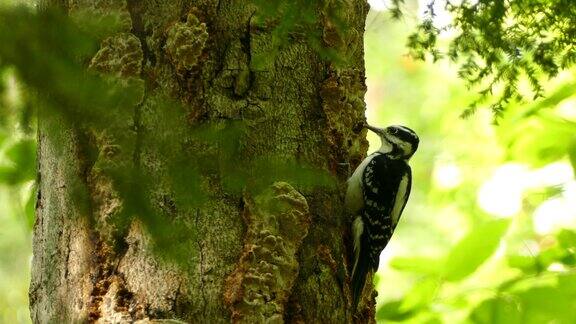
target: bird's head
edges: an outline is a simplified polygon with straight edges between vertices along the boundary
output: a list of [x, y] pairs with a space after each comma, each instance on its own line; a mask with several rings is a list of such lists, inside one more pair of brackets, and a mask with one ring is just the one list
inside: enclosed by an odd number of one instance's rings
[[419, 144], [419, 139], [415, 132], [406, 126], [395, 125], [384, 128], [380, 128], [366, 125], [366, 128], [378, 134], [382, 142], [382, 146], [379, 151], [383, 153], [388, 153], [395, 157], [407, 160], [410, 159], [417, 149]]

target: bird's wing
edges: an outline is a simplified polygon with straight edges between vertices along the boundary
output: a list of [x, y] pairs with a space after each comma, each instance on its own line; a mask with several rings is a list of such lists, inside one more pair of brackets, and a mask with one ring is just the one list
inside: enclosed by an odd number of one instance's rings
[[405, 162], [400, 160], [391, 160], [385, 154], [374, 158], [366, 167], [363, 174], [364, 186], [363, 191], [365, 204], [363, 213], [364, 227], [364, 234], [368, 235], [370, 251], [364, 251], [368, 254], [373, 269], [376, 270], [378, 266], [378, 261], [380, 253], [387, 244], [390, 239], [405, 205], [410, 191], [411, 183], [411, 177], [409, 168]]

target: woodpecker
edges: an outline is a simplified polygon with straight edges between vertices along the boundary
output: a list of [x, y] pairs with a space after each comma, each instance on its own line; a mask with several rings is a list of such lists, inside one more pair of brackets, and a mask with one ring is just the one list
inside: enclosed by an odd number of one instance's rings
[[353, 300], [353, 307], [356, 308], [363, 290], [368, 272], [376, 272], [378, 267], [380, 254], [387, 244], [391, 237], [409, 197], [412, 182], [411, 169], [408, 162], [417, 149], [419, 142], [419, 138], [413, 130], [403, 126], [392, 126], [381, 128], [366, 125], [365, 127], [379, 135], [381, 142], [381, 147], [362, 161], [348, 180], [345, 201], [347, 212], [354, 217], [352, 225], [353, 247], [354, 257], [351, 283]]

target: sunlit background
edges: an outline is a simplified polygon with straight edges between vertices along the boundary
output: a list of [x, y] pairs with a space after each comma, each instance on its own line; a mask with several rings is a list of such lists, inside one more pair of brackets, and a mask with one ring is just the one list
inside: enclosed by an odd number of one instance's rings
[[[24, 164], [35, 163], [30, 157], [27, 149], [33, 148], [35, 142], [24, 135], [21, 128], [15, 126], [18, 122], [13, 112], [22, 106], [21, 95], [13, 72], [0, 68], [0, 233], [0, 323], [31, 323], [28, 307], [28, 288], [30, 277], [31, 245], [31, 237], [33, 210], [33, 197], [32, 180], [15, 183], [11, 177], [13, 171], [21, 161], [21, 157], [25, 156], [27, 160]], [[32, 0], [26, 1], [0, 0], [0, 7], [12, 5], [18, 3], [31, 6]]]
[[[474, 90], [467, 89], [457, 75], [457, 66], [446, 62], [416, 62], [406, 55], [406, 38], [425, 8], [425, 1], [406, 1], [404, 18], [393, 22], [385, 11], [389, 5], [386, 1], [371, 0], [372, 9], [366, 22], [367, 117], [370, 123], [377, 125], [401, 124], [409, 126], [419, 134], [421, 141], [419, 150], [412, 160], [414, 183], [411, 198], [393, 239], [382, 255], [376, 283], [378, 290], [378, 320], [382, 322], [429, 323], [576, 323], [576, 273], [576, 186], [573, 163], [576, 159], [576, 79], [574, 71], [565, 72], [547, 85], [548, 99], [511, 106], [497, 126], [493, 125], [493, 117], [488, 110], [481, 110], [465, 120], [459, 116], [475, 96]], [[33, 195], [32, 180], [14, 185], [0, 184], [0, 323], [29, 323], [27, 292], [30, 271]], [[26, 138], [21, 129], [2, 126], [0, 130], [0, 179], [17, 163]], [[6, 88], [0, 102], [3, 111], [2, 118], [11, 118], [5, 112], [20, 107], [19, 88], [12, 71], [1, 71], [0, 83]], [[451, 19], [438, 7], [436, 25], [443, 26]], [[379, 146], [378, 139], [370, 133], [371, 151]], [[19, 1], [0, 0], [0, 5], [10, 5]], [[10, 119], [5, 125], [19, 123]]]
[[[368, 122], [379, 125], [402, 124], [413, 128], [420, 136], [420, 146], [411, 163], [414, 174], [412, 195], [394, 237], [382, 255], [376, 284], [378, 289], [378, 320], [383, 322], [444, 323], [576, 323], [576, 276], [574, 270], [576, 246], [576, 183], [570, 157], [576, 154], [576, 104], [574, 71], [565, 72], [546, 85], [550, 99], [513, 105], [496, 127], [490, 110], [481, 110], [465, 120], [459, 116], [476, 95], [457, 78], [457, 66], [448, 62], [416, 62], [406, 55], [406, 38], [426, 8], [426, 0], [406, 1], [404, 19], [393, 22], [385, 11], [390, 5], [388, 1], [370, 0], [372, 10], [367, 18], [365, 44], [368, 91], [366, 97]], [[451, 18], [437, 5], [436, 26], [445, 26]], [[374, 150], [380, 145], [377, 137], [369, 133], [370, 151]]]

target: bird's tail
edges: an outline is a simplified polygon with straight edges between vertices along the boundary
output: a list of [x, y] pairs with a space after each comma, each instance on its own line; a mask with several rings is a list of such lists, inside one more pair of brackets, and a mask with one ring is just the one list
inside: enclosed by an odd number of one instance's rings
[[[358, 258], [355, 262], [351, 281], [352, 297], [352, 308], [355, 310], [360, 300], [365, 285], [366, 279], [368, 273], [371, 269], [369, 262], [370, 262], [368, 256], [364, 254], [367, 251], [360, 250], [358, 254]], [[364, 250], [366, 249], [364, 244]]]

